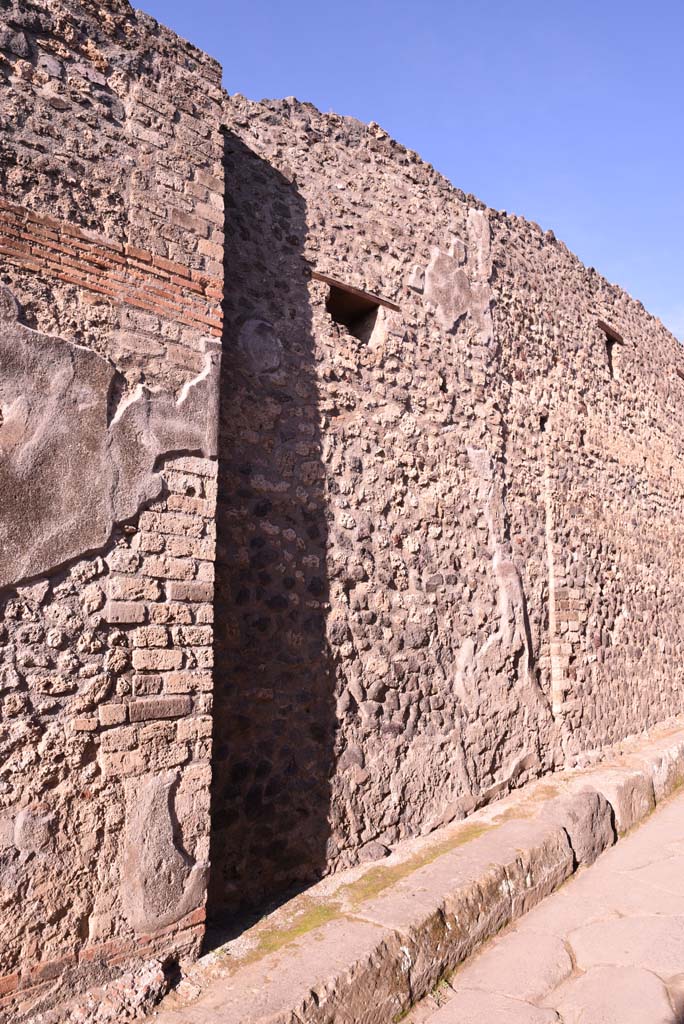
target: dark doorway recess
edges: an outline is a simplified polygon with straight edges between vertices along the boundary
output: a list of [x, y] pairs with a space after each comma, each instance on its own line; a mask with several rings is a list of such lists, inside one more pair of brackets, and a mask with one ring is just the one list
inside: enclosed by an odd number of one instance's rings
[[211, 937], [229, 935], [240, 912], [263, 907], [320, 876], [326, 860], [335, 714], [333, 677], [326, 639], [328, 584], [326, 572], [327, 536], [314, 344], [308, 286], [310, 271], [302, 256], [307, 223], [305, 204], [295, 185], [249, 149], [237, 135], [226, 131], [224, 146], [226, 181], [224, 332], [221, 391], [215, 618], [215, 658], [211, 862], [208, 911]]

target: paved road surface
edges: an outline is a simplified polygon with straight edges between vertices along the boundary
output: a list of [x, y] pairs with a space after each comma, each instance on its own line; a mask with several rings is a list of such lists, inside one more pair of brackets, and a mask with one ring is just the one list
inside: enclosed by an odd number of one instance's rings
[[636, 830], [482, 950], [409, 1015], [410, 1024], [673, 1024], [684, 1024], [684, 792], [673, 797]]

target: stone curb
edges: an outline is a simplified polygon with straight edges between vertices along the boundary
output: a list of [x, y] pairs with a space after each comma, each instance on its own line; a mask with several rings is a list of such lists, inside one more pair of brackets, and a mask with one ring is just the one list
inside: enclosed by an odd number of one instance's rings
[[565, 772], [541, 780], [441, 832], [449, 838], [412, 871], [397, 870], [397, 880], [373, 893], [372, 876], [393, 868], [375, 867], [361, 879], [359, 890], [350, 885], [351, 897], [317, 908], [323, 920], [273, 951], [261, 956], [247, 955], [233, 967], [194, 976], [207, 984], [199, 998], [184, 1004], [174, 995], [175, 1007], [162, 1008], [153, 1018], [162, 1024], [392, 1024], [482, 944], [554, 891], [580, 867], [591, 864], [605, 849], [642, 821], [684, 782], [684, 731], [662, 737], [595, 769]]

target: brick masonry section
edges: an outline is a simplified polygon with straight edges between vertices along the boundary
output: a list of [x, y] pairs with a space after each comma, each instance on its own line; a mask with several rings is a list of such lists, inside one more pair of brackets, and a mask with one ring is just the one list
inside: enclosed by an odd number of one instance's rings
[[75, 226], [42, 214], [37, 214], [0, 200], [0, 256], [18, 268], [53, 277], [58, 280], [200, 330], [214, 337], [220, 337], [222, 328], [221, 305], [222, 281], [140, 248], [90, 236]]
[[0, 86], [4, 99], [0, 140], [0, 271], [21, 304], [27, 325], [94, 350], [110, 359], [131, 386], [140, 382], [176, 392], [203, 368], [206, 343], [220, 334], [224, 213], [221, 122], [221, 69], [217, 63], [123, 0], [87, 1], [39, 0], [29, 5], [11, 0], [0, 14]]
[[[43, 736], [40, 756], [29, 755], [31, 778], [22, 801], [0, 807], [0, 852], [11, 866], [16, 855], [32, 855], [31, 877], [35, 885], [15, 913], [0, 945], [0, 1003], [13, 1021], [88, 985], [106, 967], [113, 973], [155, 957], [187, 958], [196, 955], [203, 933], [205, 886], [209, 846], [209, 783], [211, 770], [212, 598], [217, 463], [205, 458], [178, 456], [164, 467], [165, 494], [142, 514], [137, 524], [119, 532], [104, 557], [80, 560], [66, 570], [0, 598], [0, 652], [4, 690], [2, 716], [11, 734], [31, 726]], [[180, 598], [164, 569], [180, 550], [189, 591]], [[153, 894], [160, 860], [180, 879], [177, 886], [165, 884], [160, 904]], [[46, 907], [63, 915], [66, 927], [54, 930], [45, 925]], [[5, 768], [17, 794], [23, 792], [10, 757]], [[78, 934], [79, 922], [87, 921], [87, 930], [65, 950], [65, 936]], [[39, 879], [52, 887], [53, 895], [46, 903]], [[44, 788], [49, 779], [62, 781], [57, 793]]]
[[[215, 62], [123, 0], [9, 0], [0, 11], [0, 338], [4, 343], [0, 380], [2, 473], [0, 528], [20, 519], [20, 481], [34, 478], [47, 495], [28, 509], [43, 508], [59, 535], [76, 538], [75, 556], [41, 564], [39, 577], [4, 576], [0, 604], [0, 874], [20, 899], [0, 906], [0, 1017], [9, 1024], [41, 1018], [47, 1024], [72, 1019], [62, 1003], [102, 982], [120, 983], [152, 959], [186, 960], [197, 955], [203, 936], [209, 854], [216, 465], [212, 438], [222, 322], [224, 209], [221, 70]], [[66, 506], [45, 485], [45, 464], [30, 453], [56, 451], [91, 490], [84, 496], [75, 485]], [[94, 544], [77, 545], [110, 489], [104, 478], [113, 472], [112, 493], [130, 495], [130, 510], [115, 513]], [[93, 1002], [81, 1020], [109, 1005], [105, 997]], [[97, 449], [106, 453], [95, 469], [87, 461]], [[126, 1006], [111, 1010], [115, 1021], [130, 1016]], [[116, 451], [105, 439], [120, 431]]]

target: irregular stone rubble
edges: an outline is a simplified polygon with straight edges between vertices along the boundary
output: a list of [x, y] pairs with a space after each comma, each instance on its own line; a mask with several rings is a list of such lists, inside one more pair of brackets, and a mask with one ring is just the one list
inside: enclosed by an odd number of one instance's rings
[[[680, 504], [684, 498], [680, 417], [682, 347], [640, 304], [581, 264], [551, 233], [464, 195], [379, 129], [290, 100], [253, 103], [234, 95], [225, 101], [225, 168], [231, 208], [226, 224], [226, 336], [231, 368], [221, 430], [215, 701], [223, 726], [214, 753], [215, 818], [210, 903], [228, 912], [386, 851], [403, 838], [438, 827], [558, 766], [587, 763], [608, 745], [684, 711]], [[398, 303], [400, 311], [379, 310], [369, 335], [355, 335], [327, 315], [325, 285], [307, 281], [307, 267]], [[626, 339], [614, 347], [611, 377], [602, 322]]]
[[159, 961], [137, 964], [135, 969], [100, 987], [92, 987], [86, 995], [70, 1000], [68, 1005], [63, 1005], [34, 1017], [34, 1024], [117, 1024], [122, 1021], [139, 1019], [154, 1008], [168, 991], [174, 979]]

